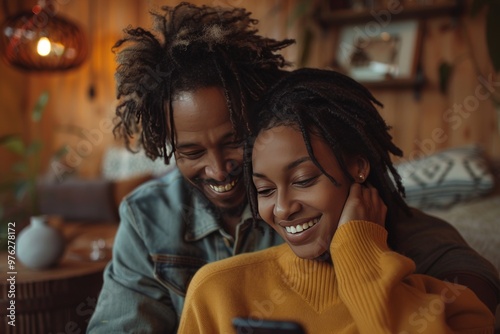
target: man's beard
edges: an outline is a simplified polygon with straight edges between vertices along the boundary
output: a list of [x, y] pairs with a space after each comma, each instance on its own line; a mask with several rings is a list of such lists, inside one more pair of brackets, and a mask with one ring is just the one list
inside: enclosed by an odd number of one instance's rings
[[235, 206], [227, 207], [219, 207], [212, 203], [202, 190], [198, 188], [199, 184], [198, 183], [194, 184], [188, 181], [186, 183], [192, 191], [198, 194], [204, 201], [204, 205], [206, 205], [209, 210], [213, 212], [215, 216], [220, 217], [224, 216], [229, 217], [239, 217], [243, 212], [247, 204], [248, 204], [248, 200], [245, 195], [245, 200], [241, 203]]

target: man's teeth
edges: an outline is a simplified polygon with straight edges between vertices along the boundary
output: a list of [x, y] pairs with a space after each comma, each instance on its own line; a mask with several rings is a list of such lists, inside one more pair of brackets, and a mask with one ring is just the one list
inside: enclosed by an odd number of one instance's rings
[[209, 184], [209, 187], [214, 191], [219, 193], [223, 193], [229, 191], [234, 188], [235, 184], [237, 183], [235, 179], [234, 181], [224, 185], [218, 185], [220, 186]]
[[301, 232], [306, 230], [315, 225], [319, 220], [319, 217], [308, 222], [294, 226], [287, 226], [285, 227], [287, 232], [293, 234]]

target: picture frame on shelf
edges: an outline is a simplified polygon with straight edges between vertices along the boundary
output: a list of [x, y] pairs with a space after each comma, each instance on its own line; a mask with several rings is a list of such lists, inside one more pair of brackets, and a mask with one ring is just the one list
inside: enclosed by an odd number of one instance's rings
[[359, 82], [367, 84], [398, 84], [402, 82], [415, 82], [417, 75], [417, 69], [421, 40], [421, 28], [419, 20], [405, 20], [388, 23], [384, 26], [374, 21], [362, 24], [356, 24], [343, 26], [340, 31], [336, 57], [336, 63], [340, 70]]

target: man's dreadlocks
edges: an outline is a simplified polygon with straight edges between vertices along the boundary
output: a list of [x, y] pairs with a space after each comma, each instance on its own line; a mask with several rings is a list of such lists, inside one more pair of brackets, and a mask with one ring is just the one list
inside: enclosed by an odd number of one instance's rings
[[293, 39], [278, 41], [260, 36], [254, 26], [258, 22], [250, 17], [251, 13], [241, 8], [198, 7], [187, 3], [182, 3], [174, 7], [165, 6], [161, 8], [164, 13], [152, 13], [154, 20], [153, 32], [140, 28], [127, 28], [125, 37], [117, 42], [113, 48], [117, 55], [118, 66], [116, 73], [118, 105], [116, 111], [119, 121], [114, 130], [115, 135], [123, 137], [128, 148], [131, 149], [131, 139], [138, 133], [138, 144], [144, 148], [147, 156], [152, 159], [162, 156], [167, 164], [175, 151], [174, 123], [172, 109], [172, 101], [178, 93], [210, 86], [217, 86], [223, 89], [234, 128], [237, 134], [245, 134], [248, 129], [248, 111], [265, 89], [281, 77], [287, 64], [282, 56], [275, 52], [293, 43]]

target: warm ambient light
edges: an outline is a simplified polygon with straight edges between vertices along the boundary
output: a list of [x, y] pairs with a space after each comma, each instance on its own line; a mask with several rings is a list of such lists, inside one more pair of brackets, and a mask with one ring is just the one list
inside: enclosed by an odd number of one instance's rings
[[59, 15], [60, 11], [55, 9], [54, 2], [45, 0], [34, 6], [32, 11], [19, 13], [13, 16], [8, 16], [0, 29], [0, 46], [4, 59], [11, 65], [23, 70], [34, 71], [61, 71], [70, 69], [80, 66], [87, 57], [87, 46], [85, 37], [81, 29], [75, 24]]
[[51, 50], [51, 45], [50, 41], [47, 37], [43, 37], [39, 39], [37, 46], [37, 51], [40, 56], [46, 56], [50, 54]]

